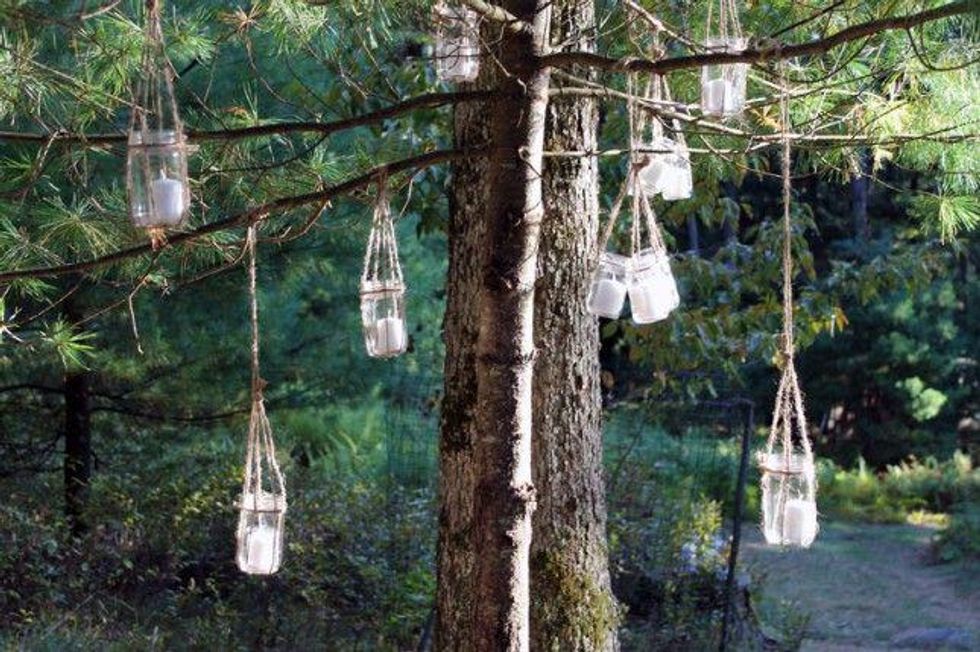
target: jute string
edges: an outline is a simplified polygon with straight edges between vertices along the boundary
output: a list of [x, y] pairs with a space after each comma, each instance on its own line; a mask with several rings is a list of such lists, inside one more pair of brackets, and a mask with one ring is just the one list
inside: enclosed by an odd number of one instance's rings
[[[804, 457], [802, 472], [805, 478], [806, 498], [815, 500], [816, 484], [814, 472], [812, 447], [809, 439], [803, 398], [795, 368], [794, 313], [791, 206], [792, 202], [791, 163], [791, 127], [788, 102], [789, 92], [784, 69], [781, 75], [781, 97], [780, 102], [783, 223], [782, 274], [783, 292], [783, 321], [781, 337], [781, 354], [783, 371], [777, 391], [769, 436], [767, 442], [765, 463], [769, 464], [773, 453], [777, 451], [777, 442], [782, 456], [782, 472], [786, 473], [793, 469], [794, 428]], [[780, 478], [780, 504], [784, 503], [788, 484], [785, 478]]]
[[364, 258], [361, 279], [362, 285], [378, 282], [390, 282], [403, 285], [403, 273], [400, 263], [394, 225], [390, 210], [390, 203], [387, 193], [387, 176], [383, 174], [378, 179], [378, 193], [375, 201], [372, 225]]
[[[602, 233], [599, 244], [599, 252], [605, 251], [610, 240], [627, 195], [632, 194], [632, 221], [630, 225], [630, 254], [635, 256], [642, 247], [643, 226], [646, 230], [647, 245], [656, 252], [666, 254], [666, 246], [647, 193], [639, 182], [639, 173], [647, 161], [642, 150], [642, 136], [647, 124], [646, 119], [636, 105], [636, 81], [634, 73], [627, 73], [627, 106], [629, 135], [629, 163], [626, 177], [611, 207], [608, 220]], [[645, 96], [649, 97], [653, 92], [654, 84], [647, 83]]]
[[[243, 483], [243, 498], [249, 496], [253, 504], [241, 506], [256, 511], [285, 511], [286, 503], [285, 482], [276, 458], [276, 450], [271, 426], [264, 407], [264, 391], [266, 384], [260, 373], [258, 301], [257, 297], [256, 224], [248, 226], [246, 241], [248, 263], [251, 339], [251, 388], [252, 402], [247, 442], [245, 471]], [[263, 478], [265, 467], [270, 471], [269, 482], [271, 486], [269, 490], [264, 489]], [[270, 505], [264, 498], [268, 495], [273, 500]]]

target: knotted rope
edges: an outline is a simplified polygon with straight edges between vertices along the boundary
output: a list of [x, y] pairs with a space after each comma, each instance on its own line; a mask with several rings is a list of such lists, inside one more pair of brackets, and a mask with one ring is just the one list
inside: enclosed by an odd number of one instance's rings
[[362, 286], [377, 282], [386, 282], [400, 285], [404, 283], [402, 270], [399, 258], [397, 241], [390, 209], [390, 203], [387, 193], [387, 175], [382, 173], [378, 181], [378, 192], [375, 202], [371, 229], [365, 253], [361, 278]]
[[[276, 458], [276, 450], [271, 426], [264, 407], [264, 390], [267, 384], [260, 376], [259, 330], [256, 251], [257, 227], [254, 223], [248, 227], [246, 239], [248, 266], [251, 338], [251, 410], [247, 441], [246, 459], [242, 493], [243, 501], [251, 500], [251, 505], [242, 504], [243, 508], [259, 511], [286, 511], [285, 481]], [[265, 466], [269, 468], [271, 489], [267, 490], [262, 487]]]

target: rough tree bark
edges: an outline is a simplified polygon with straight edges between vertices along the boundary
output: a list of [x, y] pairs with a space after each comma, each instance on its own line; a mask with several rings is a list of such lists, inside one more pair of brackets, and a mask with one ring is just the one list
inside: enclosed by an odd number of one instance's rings
[[[443, 337], [445, 342], [444, 393], [441, 412], [439, 478], [439, 520], [435, 646], [437, 650], [465, 650], [471, 638], [472, 612], [472, 570], [477, 548], [473, 535], [475, 476], [473, 449], [476, 438], [475, 407], [477, 382], [475, 361], [479, 309], [481, 260], [486, 231], [484, 217], [487, 198], [487, 158], [471, 157], [453, 163], [448, 224], [448, 263]], [[488, 104], [482, 102], [457, 104], [454, 117], [455, 147], [461, 149], [480, 147], [487, 143], [489, 136]], [[489, 88], [496, 69], [483, 65], [477, 86]]]
[[[535, 650], [589, 651], [617, 649], [617, 608], [610, 587], [606, 541], [606, 514], [602, 462], [599, 338], [596, 320], [587, 310], [586, 297], [597, 252], [598, 226], [598, 166], [595, 157], [567, 158], [548, 158], [544, 168], [545, 210], [539, 253], [539, 273], [535, 293], [535, 343], [537, 354], [533, 392], [533, 476], [537, 497], [531, 552], [531, 648]], [[547, 151], [587, 151], [597, 149], [598, 108], [592, 99], [557, 97], [548, 106], [546, 145]], [[594, 1], [590, 0], [556, 0], [553, 5], [551, 42], [580, 52], [594, 50]]]
[[[536, 64], [546, 38], [549, 11], [544, 0], [507, 0], [500, 5], [532, 26], [531, 33], [504, 31], [487, 40], [495, 51], [493, 61], [507, 73], [494, 79], [497, 91], [488, 106], [487, 140], [491, 152], [485, 172], [485, 190], [459, 188], [476, 168], [457, 167], [454, 195], [459, 213], [450, 219], [450, 269], [445, 337], [447, 343], [446, 386], [441, 439], [440, 530], [436, 644], [442, 650], [528, 650], [528, 563], [534, 495], [531, 474], [531, 381], [533, 369], [533, 298], [539, 228], [543, 211], [541, 180], [543, 142], [550, 73]], [[457, 136], [474, 136], [457, 122]], [[484, 222], [480, 225], [460, 222], [466, 218]]]

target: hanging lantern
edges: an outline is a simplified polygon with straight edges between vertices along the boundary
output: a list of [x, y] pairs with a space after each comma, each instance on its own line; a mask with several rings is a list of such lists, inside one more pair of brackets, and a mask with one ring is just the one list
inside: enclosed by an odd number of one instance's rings
[[679, 306], [679, 296], [675, 280], [670, 268], [669, 259], [665, 249], [644, 248], [632, 257], [632, 274], [629, 287], [629, 295], [633, 321], [638, 324], [652, 323], [666, 319], [673, 310]]
[[[637, 178], [648, 198], [660, 194], [665, 200], [672, 201], [690, 198], [693, 192], [693, 179], [689, 153], [684, 135], [676, 118], [669, 123], [673, 138], [667, 137], [665, 133], [668, 126], [659, 115], [648, 115], [644, 113], [637, 116], [636, 132], [643, 135], [648, 129], [651, 135], [644, 149], [650, 150], [641, 160]], [[671, 102], [669, 87], [662, 75], [654, 75], [647, 86], [646, 98], [658, 106], [664, 101]]]
[[264, 407], [263, 391], [265, 384], [259, 374], [259, 340], [257, 294], [256, 285], [255, 224], [248, 228], [247, 245], [249, 257], [249, 290], [251, 313], [251, 327], [252, 403], [247, 442], [245, 469], [242, 491], [239, 501], [239, 517], [236, 535], [236, 559], [239, 569], [246, 574], [267, 575], [278, 572], [282, 559], [286, 505], [285, 482], [277, 461], [272, 429]]
[[817, 487], [814, 457], [808, 431], [802, 395], [794, 363], [793, 275], [791, 213], [791, 149], [788, 92], [783, 76], [780, 109], [782, 140], [782, 181], [783, 229], [782, 267], [783, 283], [783, 326], [781, 351], [784, 367], [776, 395], [772, 423], [765, 450], [759, 454], [762, 500], [762, 527], [768, 544], [810, 547], [818, 532], [816, 496]]
[[190, 195], [187, 167], [188, 146], [177, 110], [173, 87], [173, 71], [165, 54], [157, 0], [147, 0], [146, 42], [143, 50], [142, 69], [134, 97], [127, 151], [127, 183], [130, 216], [135, 226], [155, 230], [179, 225], [187, 215], [190, 205]]
[[628, 268], [630, 260], [626, 256], [603, 250], [600, 255], [599, 263], [591, 285], [587, 303], [590, 312], [598, 316], [614, 319], [619, 318], [625, 303], [627, 292]]
[[360, 296], [362, 325], [368, 356], [382, 358], [394, 357], [406, 352], [408, 341], [405, 318], [404, 296], [406, 290], [398, 257], [397, 243], [387, 198], [382, 181], [375, 205], [372, 229], [369, 237], [360, 286]]
[[[727, 117], [740, 114], [745, 105], [748, 64], [741, 63], [708, 65], [702, 68], [701, 94], [701, 108], [705, 115]], [[709, 4], [705, 50], [709, 54], [736, 54], [745, 50], [748, 44], [748, 39], [743, 37], [735, 0], [719, 0], [717, 24], [712, 19], [713, 4]]]
[[761, 474], [762, 510], [762, 527], [765, 538], [768, 544], [809, 547], [818, 533], [816, 497], [817, 486], [814, 457], [807, 429], [802, 396], [792, 357], [787, 355], [785, 366], [776, 396], [773, 420], [765, 450], [757, 456]]
[[434, 57], [437, 76], [440, 80], [452, 83], [471, 82], [478, 76], [480, 63], [480, 52], [478, 14], [474, 11], [457, 3], [448, 3], [440, 1], [434, 6], [433, 17], [436, 30], [435, 37]]
[[[632, 164], [624, 184], [611, 209], [609, 220], [601, 238], [599, 264], [591, 285], [587, 305], [591, 314], [615, 319], [620, 316], [627, 294], [630, 302], [634, 323], [644, 324], [662, 320], [680, 304], [675, 280], [670, 268], [669, 259], [655, 216], [639, 179], [640, 169], [637, 164]], [[627, 257], [606, 250], [623, 203], [631, 188], [632, 190], [631, 256]], [[640, 248], [644, 227], [647, 234], [647, 247]]]
[[786, 545], [800, 547], [808, 547], [813, 543], [818, 531], [817, 512], [815, 496], [815, 472], [812, 456], [790, 450], [786, 452], [778, 451], [765, 453], [758, 457], [761, 475], [763, 532], [767, 543], [774, 545]]

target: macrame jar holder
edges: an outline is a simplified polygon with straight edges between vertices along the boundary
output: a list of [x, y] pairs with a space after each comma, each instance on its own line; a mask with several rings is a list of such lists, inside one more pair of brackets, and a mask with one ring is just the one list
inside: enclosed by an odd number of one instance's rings
[[272, 429], [265, 410], [263, 392], [265, 384], [259, 373], [259, 346], [255, 250], [255, 224], [248, 228], [247, 241], [249, 268], [252, 338], [252, 400], [243, 485], [239, 503], [239, 518], [236, 536], [236, 561], [241, 572], [256, 575], [269, 575], [277, 572], [281, 565], [284, 542], [284, 526], [287, 503], [284, 479], [276, 458], [276, 452]]
[[[653, 211], [645, 192], [637, 179], [640, 167], [632, 162], [627, 177], [610, 211], [609, 219], [601, 239], [599, 263], [592, 282], [587, 302], [588, 308], [593, 314], [614, 319], [620, 317], [627, 294], [629, 297], [633, 321], [639, 325], [664, 320], [680, 303], [675, 279], [670, 268], [669, 256]], [[632, 219], [630, 231], [631, 253], [629, 257], [609, 251], [607, 247], [630, 187], [634, 189], [632, 195]]]
[[479, 17], [475, 11], [458, 3], [440, 1], [433, 7], [433, 21], [435, 28], [434, 62], [438, 80], [452, 83], [471, 82], [478, 76], [480, 64]]
[[791, 151], [787, 94], [784, 81], [781, 105], [781, 115], [783, 135], [782, 166], [783, 194], [783, 312], [782, 355], [784, 367], [776, 395], [773, 418], [765, 450], [758, 455], [761, 478], [762, 508], [762, 527], [767, 544], [809, 547], [815, 539], [818, 529], [816, 499], [817, 484], [814, 457], [807, 427], [803, 398], [794, 364], [793, 310], [791, 231], [791, 181], [790, 177]]
[[[701, 110], [706, 115], [720, 117], [728, 117], [740, 114], [745, 106], [748, 65], [743, 63], [707, 65], [702, 68], [701, 92]], [[715, 6], [710, 2], [706, 29], [705, 50], [707, 54], [725, 53], [736, 54], [745, 50], [749, 40], [743, 36], [740, 24], [736, 0], [718, 0], [717, 15], [717, 23], [714, 19]]]
[[147, 17], [141, 74], [135, 90], [128, 141], [126, 174], [130, 216], [134, 225], [148, 230], [155, 247], [162, 239], [163, 229], [177, 226], [182, 223], [188, 213], [191, 201], [187, 171], [188, 146], [177, 109], [173, 86], [173, 70], [165, 54], [158, 1], [147, 0]]
[[[638, 173], [637, 181], [643, 188], [647, 197], [654, 197], [659, 194], [665, 200], [672, 201], [690, 198], [693, 192], [693, 178], [688, 147], [684, 135], [676, 118], [669, 122], [670, 138], [668, 134], [668, 125], [657, 115], [650, 115], [645, 112], [637, 115], [637, 124], [634, 128], [636, 133], [643, 134], [650, 131], [650, 137], [643, 148], [649, 151], [641, 158], [642, 164]], [[658, 105], [664, 101], [671, 102], [670, 90], [665, 78], [661, 75], [654, 75], [647, 86], [646, 97]]]
[[360, 285], [360, 298], [363, 334], [368, 355], [372, 357], [385, 358], [395, 357], [405, 352], [408, 344], [404, 300], [406, 290], [400, 264], [394, 227], [384, 181], [380, 181], [374, 209], [373, 223], [366, 250]]

